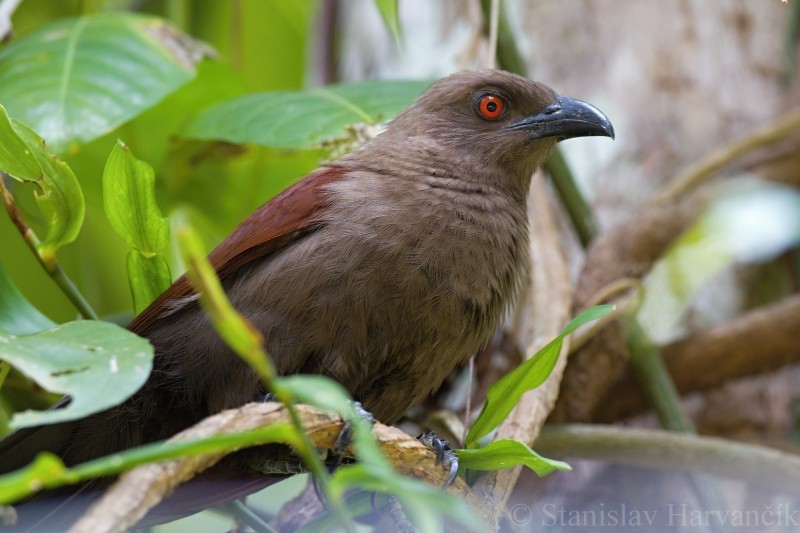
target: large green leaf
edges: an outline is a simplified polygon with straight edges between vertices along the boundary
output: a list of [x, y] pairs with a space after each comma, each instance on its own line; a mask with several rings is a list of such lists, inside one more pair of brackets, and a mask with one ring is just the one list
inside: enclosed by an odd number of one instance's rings
[[134, 306], [134, 313], [138, 314], [148, 307], [157, 297], [169, 287], [172, 281], [171, 274], [168, 264], [163, 255], [159, 254], [148, 256], [137, 250], [133, 249], [127, 255], [127, 269], [130, 288]]
[[11, 114], [40, 133], [55, 151], [62, 152], [72, 145], [99, 137], [152, 106], [193, 77], [196, 63], [207, 50], [159, 19], [124, 13], [117, 13], [55, 21], [0, 50], [0, 102], [6, 106]]
[[487, 398], [481, 413], [470, 429], [466, 440], [467, 448], [476, 447], [478, 439], [492, 431], [511, 411], [518, 402], [524, 393], [539, 386], [548, 378], [554, 367], [560, 353], [564, 338], [580, 326], [602, 317], [614, 310], [614, 305], [600, 305], [588, 309], [584, 311], [567, 324], [558, 336], [526, 361], [491, 386], [487, 391]]
[[0, 265], [0, 329], [17, 335], [35, 333], [56, 326], [53, 322], [33, 307], [19, 291], [7, 275], [1, 263]]
[[67, 323], [37, 334], [17, 336], [0, 329], [0, 358], [17, 368], [49, 391], [67, 394], [72, 398], [67, 407], [48, 411], [25, 411], [14, 416], [10, 426], [16, 428], [74, 420], [119, 404], [135, 393], [145, 382], [152, 366], [153, 348], [147, 340], [111, 323], [87, 320]]
[[249, 95], [220, 104], [205, 110], [186, 125], [183, 135], [189, 138], [213, 140], [224, 140], [236, 143], [253, 143], [276, 148], [310, 148], [350, 137], [347, 126], [362, 123], [373, 124], [390, 118], [409, 105], [430, 83], [425, 81], [372, 81], [363, 83], [340, 85], [300, 92], [268, 92]]

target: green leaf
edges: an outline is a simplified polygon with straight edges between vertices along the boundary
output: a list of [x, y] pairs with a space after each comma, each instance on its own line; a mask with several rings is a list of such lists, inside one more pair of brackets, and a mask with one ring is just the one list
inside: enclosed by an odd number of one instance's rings
[[0, 477], [0, 504], [9, 504], [20, 500], [34, 492], [42, 489], [48, 480], [61, 478], [67, 470], [63, 462], [56, 456], [48, 452], [43, 452], [36, 456], [35, 460], [25, 468]]
[[152, 365], [153, 348], [147, 340], [111, 323], [87, 320], [67, 323], [37, 334], [17, 336], [0, 330], [0, 357], [50, 391], [69, 395], [72, 401], [64, 408], [45, 412], [29, 410], [15, 415], [10, 425], [16, 428], [74, 420], [119, 404], [131, 396], [145, 383]]
[[547, 475], [556, 470], [568, 471], [572, 468], [565, 462], [542, 457], [525, 444], [514, 440], [499, 440], [491, 443], [487, 446], [479, 449], [465, 449], [457, 450], [460, 467], [476, 470], [499, 470], [509, 468], [521, 464], [531, 469], [540, 477]]
[[333, 86], [301, 92], [266, 92], [241, 97], [206, 109], [187, 125], [183, 132], [184, 137], [197, 139], [224, 140], [235, 143], [253, 143], [276, 148], [311, 148], [350, 137], [347, 126], [360, 123], [374, 124], [390, 118], [412, 103], [417, 96], [430, 84], [425, 81], [372, 81], [362, 83]]
[[44, 488], [53, 488], [94, 478], [116, 474], [146, 463], [183, 457], [234, 450], [250, 446], [271, 443], [281, 443], [296, 446], [298, 441], [298, 434], [291, 425], [284, 423], [277, 423], [272, 425], [240, 433], [221, 434], [191, 441], [155, 442], [87, 462], [67, 470], [59, 458], [47, 452], [40, 453], [31, 464], [20, 470], [0, 477], [0, 505], [13, 503]]
[[127, 257], [127, 268], [131, 292], [134, 304], [134, 310], [136, 314], [141, 312], [164, 291], [171, 285], [171, 273], [166, 259], [159, 254], [148, 257], [137, 250], [130, 250]]
[[13, 115], [41, 133], [55, 151], [62, 152], [72, 145], [97, 138], [149, 108], [193, 77], [196, 63], [206, 52], [205, 48], [159, 19], [125, 13], [116, 13], [55, 21], [0, 49], [0, 99]]
[[362, 463], [338, 468], [331, 477], [330, 490], [335, 493], [342, 494], [355, 488], [371, 491], [389, 493], [397, 497], [401, 504], [403, 510], [419, 531], [444, 531], [446, 518], [467, 526], [474, 531], [488, 531], [487, 527], [464, 500], [439, 488], [411, 478], [400, 475], [391, 469], [387, 472], [377, 471]]
[[162, 250], [169, 244], [169, 222], [162, 215], [155, 198], [155, 176], [152, 167], [146, 163], [135, 158], [131, 152], [122, 142], [117, 142], [108, 159], [103, 174], [103, 202], [107, 218], [116, 232], [125, 240], [128, 245], [149, 257]]
[[12, 127], [36, 158], [42, 171], [40, 179], [35, 181], [39, 189], [35, 196], [38, 205], [46, 221], [46, 235], [38, 246], [38, 251], [46, 263], [53, 260], [56, 252], [59, 248], [74, 241], [78, 234], [83, 223], [85, 212], [84, 197], [78, 181], [70, 167], [47, 150], [43, 139], [29, 127], [15, 120]]
[[1, 263], [0, 265], [0, 329], [16, 335], [35, 333], [54, 327], [55, 323], [37, 310], [19, 291], [8, 276]]
[[402, 38], [402, 30], [399, 17], [399, 0], [374, 0], [376, 7], [377, 7], [386, 26], [396, 43], [396, 44], [400, 45]]
[[36, 181], [42, 178], [42, 170], [36, 157], [28, 146], [19, 136], [14, 129], [4, 107], [0, 104], [0, 170], [23, 181]]
[[284, 387], [289, 391], [295, 400], [322, 408], [332, 410], [338, 413], [347, 420], [355, 430], [353, 436], [356, 452], [361, 462], [369, 467], [372, 472], [383, 472], [386, 476], [396, 475], [376, 444], [372, 435], [372, 428], [362, 417], [361, 413], [355, 407], [355, 403], [342, 385], [331, 379], [323, 376], [301, 375], [293, 375], [277, 379], [277, 386]]
[[517, 404], [524, 393], [541, 385], [549, 376], [559, 356], [564, 338], [580, 326], [606, 315], [614, 310], [614, 305], [600, 305], [586, 310], [570, 321], [558, 336], [530, 358], [491, 386], [488, 390], [486, 402], [478, 418], [470, 429], [466, 440], [468, 448], [474, 448], [479, 439], [487, 434], [500, 424]]

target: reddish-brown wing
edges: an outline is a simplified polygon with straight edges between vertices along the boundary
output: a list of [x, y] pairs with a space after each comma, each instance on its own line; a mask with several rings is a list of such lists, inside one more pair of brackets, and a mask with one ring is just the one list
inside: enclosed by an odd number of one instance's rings
[[[225, 278], [249, 262], [262, 257], [285, 245], [301, 234], [312, 229], [318, 223], [326, 201], [322, 190], [324, 185], [342, 178], [348, 171], [344, 166], [328, 165], [317, 170], [293, 185], [260, 207], [244, 221], [219, 245], [209, 255], [209, 260], [221, 279]], [[191, 295], [194, 291], [186, 276], [181, 276], [147, 308], [127, 326], [130, 331], [140, 334], [144, 332], [169, 309], [169, 302]]]

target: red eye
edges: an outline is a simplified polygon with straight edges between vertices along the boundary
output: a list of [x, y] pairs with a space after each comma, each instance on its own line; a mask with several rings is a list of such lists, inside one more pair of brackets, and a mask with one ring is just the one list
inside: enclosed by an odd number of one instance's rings
[[505, 109], [505, 101], [500, 97], [493, 95], [483, 95], [478, 102], [478, 108], [482, 116], [488, 119], [495, 119], [502, 115]]

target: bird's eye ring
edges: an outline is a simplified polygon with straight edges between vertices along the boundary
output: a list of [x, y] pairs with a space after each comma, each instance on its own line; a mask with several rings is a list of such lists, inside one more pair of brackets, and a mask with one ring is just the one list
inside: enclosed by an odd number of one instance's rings
[[506, 106], [505, 100], [497, 95], [487, 94], [480, 97], [478, 101], [478, 110], [482, 117], [491, 120], [497, 119], [504, 113]]

